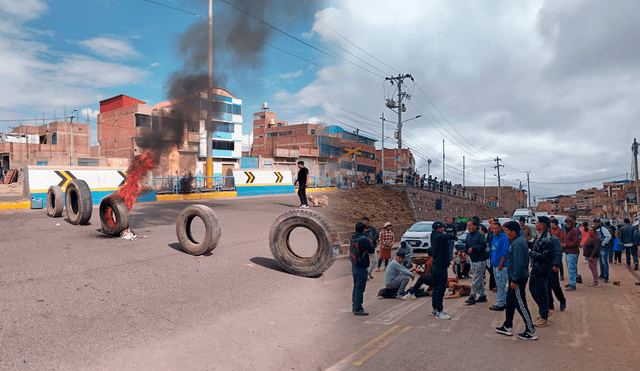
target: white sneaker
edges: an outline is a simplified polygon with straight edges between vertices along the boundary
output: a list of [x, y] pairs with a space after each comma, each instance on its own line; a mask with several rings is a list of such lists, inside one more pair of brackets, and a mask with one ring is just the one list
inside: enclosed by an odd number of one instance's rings
[[443, 311], [440, 311], [436, 314], [436, 318], [449, 320], [452, 318], [448, 315]]
[[436, 309], [433, 309], [430, 314], [432, 316], [436, 316], [438, 312]]
[[408, 293], [402, 297], [402, 300], [411, 300], [416, 299], [415, 295], [410, 293]]

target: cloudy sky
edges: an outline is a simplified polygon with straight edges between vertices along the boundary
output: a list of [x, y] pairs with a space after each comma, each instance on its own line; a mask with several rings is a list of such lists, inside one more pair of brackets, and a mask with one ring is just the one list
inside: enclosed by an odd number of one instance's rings
[[[393, 148], [397, 116], [383, 104], [398, 91], [384, 77], [411, 74], [404, 87], [410, 94], [403, 118], [421, 117], [403, 124], [404, 145], [413, 150], [421, 173], [427, 172], [427, 159], [432, 159], [431, 173], [442, 178], [442, 140], [445, 144], [445, 179], [462, 183], [462, 163], [465, 156], [465, 182], [469, 185], [483, 185], [485, 170], [487, 186], [496, 184], [495, 157], [501, 158], [504, 185], [525, 185], [529, 170], [533, 197], [572, 193], [581, 188], [601, 186], [603, 180], [620, 180], [632, 175], [632, 139], [640, 136], [640, 106], [637, 102], [640, 85], [640, 8], [635, 1], [430, 1], [284, 1], [214, 0], [216, 83], [242, 100], [246, 134], [250, 132], [252, 115], [266, 101], [281, 119], [294, 123], [317, 120], [381, 138], [381, 113], [387, 118], [385, 148]], [[100, 100], [123, 93], [153, 105], [167, 99], [170, 82], [175, 76], [206, 71], [206, 62], [202, 64], [201, 31], [208, 13], [207, 0], [168, 0], [146, 1], [88, 0], [82, 1], [0, 0], [0, 132], [26, 119], [50, 118], [77, 108], [94, 123]]]

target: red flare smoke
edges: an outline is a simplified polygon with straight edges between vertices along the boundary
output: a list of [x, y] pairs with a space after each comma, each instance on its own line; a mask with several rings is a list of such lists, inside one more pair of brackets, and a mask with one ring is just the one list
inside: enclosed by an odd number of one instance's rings
[[117, 194], [118, 196], [122, 197], [127, 208], [130, 212], [141, 188], [139, 183], [142, 177], [154, 167], [156, 162], [156, 154], [152, 151], [146, 151], [145, 153], [136, 156], [132, 159], [128, 169], [126, 182], [120, 189]]

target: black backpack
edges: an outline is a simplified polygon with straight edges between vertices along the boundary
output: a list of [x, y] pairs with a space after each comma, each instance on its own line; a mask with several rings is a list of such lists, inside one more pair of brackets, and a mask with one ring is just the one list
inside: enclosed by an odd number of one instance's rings
[[354, 240], [351, 241], [349, 258], [352, 264], [356, 266], [363, 266], [364, 253], [360, 252], [359, 243], [361, 238], [367, 238], [363, 236], [358, 239], [354, 241]]

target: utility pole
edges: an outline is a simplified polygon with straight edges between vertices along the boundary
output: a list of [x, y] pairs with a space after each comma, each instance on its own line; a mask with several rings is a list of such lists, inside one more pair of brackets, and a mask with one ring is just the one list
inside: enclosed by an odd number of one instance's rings
[[530, 208], [530, 197], [531, 199], [530, 192], [530, 184], [529, 173], [532, 171], [526, 171], [527, 177], [527, 208]]
[[432, 162], [431, 158], [430, 160], [429, 158], [427, 162], [428, 164], [428, 172], [427, 177], [430, 177], [430, 165]]
[[[637, 218], [640, 210], [639, 203], [640, 189], [638, 171], [638, 150], [639, 145], [635, 137], [632, 147], [634, 158], [635, 180], [636, 202], [636, 216]], [[640, 226], [638, 228], [640, 231]]]
[[73, 110], [71, 116], [70, 116], [71, 136], [71, 148], [70, 165], [73, 166], [74, 166], [73, 158], [74, 154], [74, 147], [73, 149], [74, 141], [73, 121], [74, 115], [73, 117], [73, 112], [77, 112], [77, 108], [76, 110]]
[[[213, 126], [212, 122], [213, 118], [212, 105], [212, 76], [213, 62], [212, 58], [213, 28], [213, 4], [212, 6], [213, 0], [209, 0], [208, 39], [209, 37], [208, 54], [208, 79], [207, 102], [207, 118], [205, 124], [205, 129], [207, 133], [206, 138], [207, 143], [206, 148], [206, 187], [210, 189], [213, 188], [213, 173], [212, 150], [212, 136]], [[266, 134], [265, 136], [265, 145], [266, 143]]]
[[501, 182], [500, 171], [500, 167], [504, 167], [504, 165], [500, 165], [500, 163], [498, 163], [502, 160], [498, 157], [497, 156], [495, 160], [497, 164], [494, 168], [498, 169], [497, 170], [498, 184], [498, 206], [499, 208], [501, 204], [500, 201], [500, 190]]
[[443, 183], [445, 179], [445, 141], [443, 138], [443, 154], [442, 171], [443, 173], [442, 178]]
[[462, 181], [463, 188], [465, 185], [465, 156], [463, 156], [463, 180], [462, 178], [463, 182]]
[[401, 116], [403, 111], [407, 111], [405, 107], [402, 103], [402, 99], [405, 98], [410, 99], [410, 95], [405, 92], [402, 92], [402, 87], [404, 79], [409, 78], [414, 81], [413, 77], [409, 74], [402, 75], [400, 74], [396, 77], [388, 77], [384, 79], [391, 82], [391, 84], [396, 84], [398, 89], [398, 99], [397, 104], [391, 99], [387, 99], [386, 106], [391, 109], [396, 108], [398, 109], [398, 126], [397, 135], [398, 149], [402, 149], [402, 123]]
[[[355, 180], [354, 184], [357, 184], [359, 179], [358, 180], [357, 161], [357, 157], [356, 152], [358, 151], [354, 151], [353, 158], [354, 168]], [[355, 130], [356, 136], [356, 143], [354, 147], [354, 149], [357, 148], [359, 141], [359, 129], [357, 129]]]
[[381, 148], [382, 162], [381, 167], [382, 171], [383, 183], [384, 185], [385, 169], [385, 162], [384, 164], [385, 158], [385, 154], [384, 141], [385, 137], [384, 130], [385, 119], [384, 116], [384, 112], [382, 112], [381, 121], [382, 119], [382, 144]]

